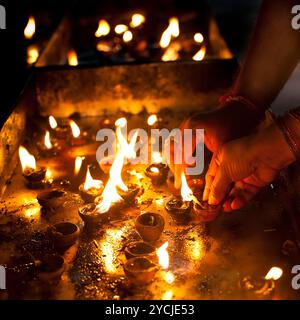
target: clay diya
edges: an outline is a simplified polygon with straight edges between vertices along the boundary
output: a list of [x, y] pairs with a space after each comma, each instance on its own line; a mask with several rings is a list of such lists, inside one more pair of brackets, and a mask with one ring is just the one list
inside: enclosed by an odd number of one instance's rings
[[127, 185], [127, 191], [123, 191], [122, 189], [118, 188], [118, 192], [121, 197], [123, 198], [126, 203], [131, 205], [135, 198], [143, 193], [143, 189], [139, 186], [136, 184], [131, 183]]
[[165, 208], [172, 218], [177, 224], [187, 224], [191, 219], [191, 213], [192, 205], [193, 205], [192, 201], [185, 201], [179, 196], [176, 197], [174, 196], [166, 203]]
[[93, 203], [94, 204], [88, 204], [83, 206], [79, 208], [78, 213], [81, 218], [84, 222], [84, 226], [89, 229], [98, 227], [103, 224], [107, 223], [110, 219], [109, 212], [101, 213], [100, 214], [97, 210], [97, 204]]
[[163, 217], [160, 214], [156, 213], [149, 213], [151, 212], [142, 214], [136, 218], [135, 222], [135, 226], [138, 232], [142, 239], [146, 242], [153, 242], [157, 241], [160, 237], [164, 229], [165, 222]]
[[145, 171], [145, 175], [151, 179], [153, 185], [158, 186], [162, 185], [167, 179], [167, 177], [169, 170], [167, 165], [162, 163], [157, 163], [159, 164], [152, 164], [148, 167], [147, 167]]
[[212, 221], [215, 220], [221, 211], [221, 205], [209, 205], [207, 201], [198, 200], [197, 198], [198, 201], [193, 203], [193, 211], [196, 215], [201, 216], [201, 219], [206, 222]]
[[44, 187], [45, 183], [45, 180], [47, 169], [43, 167], [37, 167], [36, 169], [30, 168], [26, 168], [23, 173], [23, 175], [27, 182], [27, 186], [32, 189], [36, 189]]
[[61, 256], [57, 254], [46, 254], [41, 260], [41, 262], [38, 274], [38, 278], [43, 282], [47, 283], [51, 283], [58, 282], [60, 279], [63, 272], [64, 272], [65, 266], [64, 258]]
[[158, 265], [152, 262], [148, 259], [144, 257], [137, 257], [127, 260], [126, 262], [123, 266], [124, 271], [126, 275], [130, 282], [137, 285], [146, 285], [153, 281], [154, 278], [156, 273], [159, 269]]
[[42, 207], [42, 208], [50, 211], [54, 211], [58, 209], [63, 206], [64, 202], [66, 201], [66, 197], [67, 193], [65, 191], [57, 189], [54, 189], [50, 191], [45, 191], [38, 194], [37, 198], [38, 202]]
[[156, 249], [155, 247], [148, 243], [143, 241], [135, 241], [128, 244], [125, 249], [125, 255], [127, 259], [129, 259], [137, 257], [146, 257], [150, 260], [155, 261], [157, 260]]
[[68, 222], [62, 222], [64, 223], [59, 223], [49, 227], [48, 232], [53, 242], [55, 247], [59, 249], [66, 249], [72, 246], [77, 240], [79, 236], [80, 232], [78, 226], [72, 223]]

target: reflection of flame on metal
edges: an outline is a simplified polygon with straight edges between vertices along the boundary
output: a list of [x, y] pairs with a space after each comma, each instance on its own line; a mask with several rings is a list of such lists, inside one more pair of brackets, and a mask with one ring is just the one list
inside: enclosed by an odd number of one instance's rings
[[200, 61], [204, 59], [206, 52], [206, 47], [204, 46], [202, 46], [200, 50], [193, 56], [193, 60], [198, 61]]
[[53, 129], [57, 128], [58, 124], [57, 126], [57, 122], [55, 118], [53, 117], [55, 116], [50, 115], [49, 118], [49, 124], [52, 129]]
[[30, 16], [27, 24], [24, 30], [24, 35], [26, 39], [31, 39], [34, 35], [36, 30], [36, 26], [35, 19], [33, 16]]
[[98, 38], [102, 36], [105, 36], [109, 34], [110, 32], [110, 26], [108, 22], [106, 20], [102, 19], [99, 22], [98, 28], [96, 32], [95, 31], [95, 36]]
[[173, 293], [173, 289], [172, 291], [171, 289], [167, 291], [163, 293], [163, 294], [161, 298], [163, 300], [172, 300], [174, 294]]
[[131, 19], [130, 26], [133, 28], [139, 27], [140, 25], [144, 23], [146, 19], [145, 18], [142, 14], [140, 14], [136, 13], [135, 15], [134, 13]]
[[157, 253], [159, 265], [164, 269], [167, 269], [169, 266], [169, 254], [167, 250], [169, 242], [165, 242], [161, 247], [157, 249]]
[[193, 231], [192, 231], [188, 233], [187, 238], [189, 239], [193, 239], [193, 241], [187, 240], [186, 241], [186, 253], [188, 257], [195, 261], [200, 261], [203, 257], [204, 256], [203, 243], [201, 238], [197, 232]]
[[77, 156], [75, 159], [74, 174], [75, 176], [78, 175], [79, 172], [81, 168], [83, 160], [86, 158], [82, 156]]
[[277, 280], [282, 276], [283, 272], [283, 270], [281, 268], [277, 267], [272, 267], [266, 275], [265, 278], [267, 280], [272, 280], [270, 279]]
[[187, 183], [187, 181], [184, 172], [182, 172], [181, 177], [181, 195], [183, 200], [186, 201], [192, 201], [194, 199], [192, 190], [189, 187]]
[[27, 169], [36, 169], [36, 161], [34, 156], [30, 154], [26, 148], [22, 146], [20, 146], [19, 149], [19, 156], [23, 172]]
[[27, 52], [27, 63], [30, 65], [35, 64], [39, 57], [39, 50], [37, 46], [35, 45], [30, 45], [29, 47], [28, 45]]
[[103, 186], [103, 182], [100, 180], [93, 179], [90, 172], [89, 167], [87, 167], [86, 178], [84, 184], [84, 190], [88, 191], [89, 190], [93, 188], [98, 189], [99, 189]]

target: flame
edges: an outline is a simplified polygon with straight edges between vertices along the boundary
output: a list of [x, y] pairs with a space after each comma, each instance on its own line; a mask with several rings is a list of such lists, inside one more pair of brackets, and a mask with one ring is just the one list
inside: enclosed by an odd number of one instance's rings
[[193, 56], [193, 60], [198, 61], [200, 61], [204, 59], [206, 52], [206, 47], [204, 46], [202, 46], [200, 50]]
[[152, 114], [154, 115], [151, 115], [148, 117], [147, 122], [149, 126], [153, 126], [158, 120], [158, 118], [156, 114]]
[[204, 38], [202, 34], [200, 33], [195, 33], [194, 36], [194, 41], [197, 43], [202, 43], [204, 40]]
[[57, 122], [55, 118], [51, 115], [49, 117], [49, 124], [52, 129], [53, 129], [57, 128], [58, 124], [57, 126]]
[[27, 169], [36, 169], [36, 161], [34, 156], [30, 154], [26, 148], [22, 146], [20, 146], [19, 149], [19, 156], [23, 172]]
[[50, 132], [48, 131], [47, 130], [44, 138], [44, 144], [47, 149], [51, 149], [53, 146], [50, 140]]
[[134, 159], [136, 158], [135, 145], [137, 140], [138, 134], [137, 130], [128, 144], [126, 139], [123, 135], [120, 127], [117, 127], [116, 132], [117, 139], [118, 143], [118, 147], [120, 151], [123, 155], [125, 157], [128, 159]]
[[109, 34], [110, 32], [110, 26], [108, 22], [106, 20], [102, 19], [99, 22], [97, 31], [95, 32], [95, 36], [98, 38], [102, 36], [105, 36]]
[[37, 46], [35, 45], [30, 45], [27, 49], [27, 63], [30, 65], [35, 64], [39, 57], [39, 50]]
[[80, 135], [80, 129], [76, 123], [75, 121], [71, 120], [70, 119], [69, 125], [70, 123], [71, 130], [74, 138], [78, 138]]
[[89, 167], [87, 167], [86, 178], [84, 184], [84, 190], [88, 191], [89, 190], [93, 188], [98, 189], [99, 189], [103, 186], [103, 182], [101, 180], [97, 180], [93, 179], [90, 173]]
[[120, 118], [115, 121], [115, 126], [120, 127], [122, 128], [126, 126], [127, 122], [126, 118], [124, 117]]
[[75, 159], [74, 174], [74, 175], [78, 175], [79, 172], [81, 168], [83, 160], [86, 158], [82, 156], [77, 156]]
[[267, 280], [274, 279], [272, 280], [277, 280], [282, 276], [283, 272], [284, 271], [280, 268], [278, 267], [272, 267], [266, 275], [265, 278]]
[[156, 164], [164, 162], [163, 161], [163, 160], [162, 156], [160, 152], [153, 152], [152, 155], [152, 159], [153, 163], [157, 163]]
[[189, 187], [187, 183], [187, 181], [184, 172], [182, 172], [181, 177], [181, 195], [183, 200], [186, 201], [192, 201], [193, 199], [193, 194], [192, 190]]
[[159, 169], [156, 167], [152, 167], [151, 166], [150, 171], [154, 173], [159, 173]]
[[134, 13], [131, 19], [130, 26], [133, 28], [135, 28], [139, 26], [145, 22], [146, 21], [145, 16], [144, 16], [141, 14], [136, 13], [135, 15]]
[[175, 276], [174, 275], [171, 271], [167, 271], [164, 275], [164, 279], [168, 284], [172, 284], [175, 280]]
[[167, 48], [169, 45], [171, 41], [172, 37], [178, 37], [180, 33], [179, 24], [178, 18], [174, 17], [173, 17], [169, 19], [169, 25], [167, 29], [163, 32], [160, 42], [160, 46], [163, 48]]
[[123, 41], [125, 42], [129, 42], [133, 39], [133, 35], [131, 31], [127, 30], [129, 31], [126, 31], [123, 35]]
[[29, 40], [30, 39], [34, 36], [36, 30], [36, 26], [35, 19], [33, 16], [30, 16], [27, 24], [24, 30], [24, 34], [25, 38]]
[[51, 169], [47, 168], [45, 176], [45, 181], [50, 182], [48, 183], [52, 183], [54, 179]]
[[180, 44], [178, 43], [173, 43], [167, 48], [162, 57], [162, 61], [175, 61], [179, 59], [180, 57], [179, 52], [181, 48]]
[[101, 52], [111, 52], [113, 50], [112, 46], [106, 43], [99, 42], [96, 47], [97, 50]]
[[143, 179], [144, 177], [143, 175], [135, 170], [128, 170], [127, 173], [128, 173], [133, 176], [134, 176], [139, 180]]
[[120, 34], [121, 34], [127, 31], [128, 29], [129, 28], [125, 25], [123, 24], [119, 24], [117, 25], [116, 25], [115, 29], [115, 33]]
[[68, 58], [68, 64], [71, 66], [77, 66], [78, 64], [78, 57], [76, 51], [72, 49], [72, 51], [71, 49], [68, 53], [67, 60]]
[[165, 292], [162, 294], [162, 295], [161, 299], [164, 300], [172, 300], [173, 296], [174, 295], [173, 290], [169, 290]]
[[156, 253], [157, 253], [159, 265], [164, 269], [167, 269], [169, 266], [169, 254], [167, 250], [167, 248], [169, 244], [170, 243], [166, 242], [159, 248], [158, 248]]

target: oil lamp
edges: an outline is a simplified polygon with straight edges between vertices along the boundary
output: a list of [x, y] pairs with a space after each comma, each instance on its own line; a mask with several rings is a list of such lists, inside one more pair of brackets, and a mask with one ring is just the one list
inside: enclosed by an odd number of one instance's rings
[[129, 204], [130, 205], [134, 202], [135, 198], [143, 193], [143, 190], [139, 185], [132, 183], [126, 185], [126, 189], [125, 190], [120, 188], [118, 188], [118, 192], [120, 196], [124, 199], [125, 203]]
[[44, 180], [46, 175], [47, 169], [43, 167], [37, 167], [35, 157], [28, 152], [27, 149], [20, 145], [19, 150], [19, 156], [23, 172], [23, 176], [24, 176], [27, 182], [29, 188], [40, 188], [44, 186]]
[[154, 278], [156, 273], [159, 269], [158, 265], [155, 264], [145, 257], [136, 257], [130, 259], [126, 261], [123, 267], [125, 274], [129, 280], [131, 282], [138, 285], [146, 285], [153, 281]]
[[193, 212], [197, 215], [201, 216], [201, 219], [206, 222], [207, 222], [215, 220], [221, 211], [221, 205], [209, 205], [207, 201], [203, 201], [202, 199], [198, 200], [198, 201], [193, 203]]
[[38, 148], [40, 152], [41, 155], [45, 157], [51, 157], [57, 155], [58, 152], [60, 148], [59, 147], [57, 142], [55, 142], [51, 141], [50, 132], [48, 131], [46, 131], [44, 138], [42, 143], [38, 143]]
[[63, 272], [64, 272], [65, 266], [64, 258], [61, 256], [57, 254], [46, 254], [41, 260], [40, 269], [39, 267], [38, 277], [42, 282], [49, 283], [55, 283], [59, 281]]
[[94, 202], [95, 199], [102, 194], [104, 188], [103, 183], [101, 180], [97, 180], [93, 179], [90, 173], [89, 167], [88, 165], [87, 169], [85, 182], [79, 186], [79, 192], [81, 197], [86, 203], [90, 203]]
[[53, 190], [40, 192], [37, 196], [38, 203], [40, 204], [43, 209], [47, 211], [54, 212], [57, 210], [61, 207], [62, 207], [66, 200], [66, 196], [67, 194], [65, 191], [57, 189], [51, 189]]
[[185, 224], [189, 222], [191, 218], [190, 214], [193, 203], [194, 196], [192, 191], [189, 187], [187, 183], [186, 178], [184, 173], [182, 173], [181, 178], [181, 196], [174, 196], [167, 202], [165, 207], [167, 211], [171, 216], [177, 224]]
[[62, 223], [58, 223], [54, 225], [49, 227], [48, 230], [49, 235], [53, 242], [55, 247], [59, 250], [63, 250], [68, 248], [72, 246], [77, 240], [79, 236], [80, 232], [78, 226], [72, 223], [68, 222], [64, 222]]
[[146, 257], [150, 260], [156, 260], [156, 251], [155, 247], [148, 243], [143, 241], [135, 241], [128, 244], [125, 249], [125, 255], [127, 259], [129, 259], [137, 257]]
[[57, 139], [62, 140], [67, 139], [70, 134], [70, 127], [67, 121], [62, 121], [58, 124], [54, 116], [50, 115], [48, 119], [50, 128], [51, 129], [50, 131], [53, 136]]
[[157, 241], [160, 237], [164, 229], [165, 222], [163, 217], [159, 214], [150, 212], [142, 214], [136, 218], [135, 222], [135, 226], [137, 231], [141, 237], [145, 242], [153, 242]]
[[166, 181], [169, 170], [167, 165], [163, 163], [162, 155], [158, 152], [153, 152], [152, 157], [153, 164], [146, 168], [145, 173], [145, 175], [151, 179], [153, 185], [157, 186], [161, 185]]
[[95, 204], [88, 204], [79, 208], [78, 213], [80, 217], [84, 222], [84, 227], [88, 229], [93, 229], [98, 227], [106, 223], [110, 220], [109, 213], [109, 211], [101, 213], [97, 210], [97, 205]]
[[81, 132], [80, 128], [79, 127], [74, 120], [70, 120], [69, 124], [71, 129], [71, 135], [69, 138], [69, 144], [72, 146], [80, 146], [86, 143], [86, 137], [87, 133], [85, 132]]

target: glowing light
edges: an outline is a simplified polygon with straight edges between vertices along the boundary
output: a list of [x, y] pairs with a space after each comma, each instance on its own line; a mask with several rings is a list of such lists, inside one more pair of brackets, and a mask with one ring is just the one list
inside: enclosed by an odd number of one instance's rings
[[101, 52], [111, 52], [113, 50], [112, 46], [107, 43], [99, 42], [96, 47], [97, 50]]
[[152, 114], [154, 115], [151, 115], [148, 117], [147, 122], [149, 126], [153, 126], [158, 120], [158, 118], [156, 114]]
[[277, 280], [282, 276], [283, 272], [284, 271], [280, 268], [278, 267], [272, 267], [266, 275], [265, 278], [267, 280], [274, 279], [272, 280]]
[[169, 254], [167, 250], [169, 244], [170, 243], [166, 242], [159, 248], [158, 247], [156, 254], [157, 252], [158, 260], [159, 260], [158, 262], [160, 266], [164, 269], [167, 269], [169, 266]]
[[197, 43], [202, 43], [204, 40], [204, 38], [202, 34], [200, 33], [195, 33], [194, 37], [194, 41]]
[[175, 280], [175, 278], [174, 274], [170, 271], [166, 272], [164, 275], [164, 279], [168, 284], [172, 284]]
[[144, 17], [142, 14], [135, 13], [137, 14], [133, 14], [132, 18], [131, 19], [130, 25], [133, 29], [134, 28], [138, 27], [146, 21], [145, 15]]
[[128, 29], [129, 28], [125, 25], [123, 24], [119, 24], [117, 25], [116, 25], [115, 29], [115, 33], [120, 34], [121, 34], [127, 31]]
[[200, 61], [204, 59], [206, 52], [206, 47], [204, 46], [202, 46], [200, 50], [193, 56], [193, 60], [198, 61]]
[[183, 200], [186, 201], [192, 201], [194, 198], [192, 190], [189, 187], [187, 183], [187, 181], [184, 172], [182, 172], [181, 177], [181, 195]]
[[80, 135], [80, 129], [76, 123], [76, 122], [72, 120], [71, 119], [69, 123], [71, 128], [72, 134], [74, 138], [78, 138]]
[[35, 64], [39, 57], [39, 50], [37, 46], [35, 45], [30, 45], [29, 47], [28, 45], [27, 52], [27, 63], [30, 65]]
[[167, 48], [162, 57], [162, 61], [166, 61], [164, 62], [171, 61], [175, 61], [179, 59], [180, 57], [179, 52], [181, 49], [181, 47], [179, 43], [177, 42], [173, 43], [172, 42], [168, 48]]
[[172, 300], [173, 296], [174, 295], [172, 290], [167, 290], [169, 291], [164, 292], [161, 298], [163, 300]]
[[71, 66], [77, 66], [78, 64], [78, 58], [77, 54], [75, 50], [70, 50], [68, 53], [67, 60], [68, 58], [68, 64]]
[[47, 130], [44, 138], [44, 144], [47, 149], [51, 149], [53, 146], [50, 139], [50, 132], [48, 131]]
[[160, 46], [163, 48], [167, 48], [169, 45], [173, 36], [174, 38], [178, 37], [180, 33], [179, 24], [178, 18], [174, 17], [173, 17], [169, 19], [169, 25], [167, 29], [163, 32], [160, 42]]
[[103, 182], [100, 180], [93, 179], [90, 173], [89, 167], [87, 167], [86, 178], [84, 184], [84, 190], [88, 191], [89, 190], [93, 188], [97, 189], [101, 189], [103, 185]]
[[27, 24], [24, 30], [24, 35], [26, 39], [31, 39], [34, 35], [36, 30], [36, 26], [35, 19], [33, 16], [30, 16]]
[[97, 32], [96, 30], [95, 35], [97, 38], [108, 35], [110, 32], [110, 27], [109, 23], [106, 20], [102, 19], [99, 22]]
[[131, 175], [134, 176], [139, 180], [143, 179], [144, 177], [143, 175], [135, 170], [130, 170], [126, 171]]
[[19, 156], [23, 172], [27, 169], [31, 169], [35, 170], [36, 168], [36, 161], [34, 156], [30, 154], [26, 148], [22, 146], [20, 146], [19, 149]]
[[78, 174], [80, 171], [82, 164], [82, 163], [85, 158], [86, 157], [81, 156], [77, 156], [75, 159], [74, 174], [74, 175], [78, 175]]
[[126, 31], [123, 35], [123, 41], [125, 42], [129, 42], [133, 39], [133, 35], [131, 31], [127, 30], [129, 31]]
[[52, 172], [50, 168], [47, 168], [46, 171], [45, 177], [45, 181], [50, 182], [48, 183], [52, 183], [54, 179]]
[[50, 114], [48, 121], [49, 119], [49, 124], [52, 129], [53, 129], [57, 128], [58, 124], [57, 126], [57, 122], [55, 118], [51, 115]]
[[156, 167], [152, 167], [151, 166], [150, 171], [154, 173], [159, 173], [159, 169]]
[[123, 128], [124, 127], [127, 125], [127, 121], [125, 117], [124, 117], [117, 119], [115, 122], [115, 126]]
[[[152, 162], [158, 164], [158, 163], [162, 163], [163, 161], [163, 160], [162, 156], [160, 152], [153, 152], [152, 155]], [[153, 168], [155, 168], [154, 166]]]

